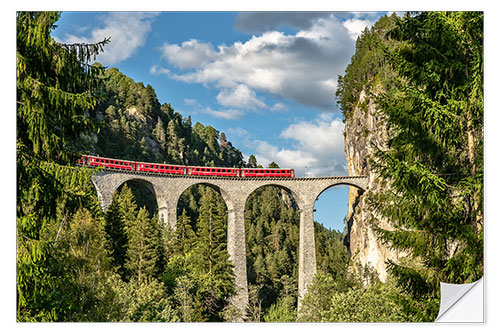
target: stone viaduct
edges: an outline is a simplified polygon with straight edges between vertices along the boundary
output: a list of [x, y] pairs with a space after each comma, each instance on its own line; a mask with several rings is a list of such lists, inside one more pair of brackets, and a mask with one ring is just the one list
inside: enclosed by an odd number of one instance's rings
[[322, 192], [333, 186], [342, 184], [355, 186], [363, 190], [367, 189], [369, 177], [361, 176], [306, 178], [242, 178], [175, 175], [158, 175], [149, 173], [127, 172], [105, 170], [96, 172], [92, 177], [102, 209], [106, 211], [112, 201], [113, 194], [122, 184], [128, 181], [138, 182], [149, 188], [156, 198], [160, 217], [174, 229], [177, 220], [176, 211], [179, 198], [183, 192], [191, 186], [198, 184], [206, 185], [215, 189], [220, 193], [226, 204], [228, 212], [227, 239], [227, 248], [234, 267], [235, 281], [238, 292], [230, 302], [236, 306], [244, 313], [248, 304], [248, 289], [247, 284], [244, 213], [246, 200], [253, 191], [264, 186], [277, 186], [289, 191], [298, 205], [300, 213], [298, 296], [299, 305], [306, 292], [308, 286], [312, 281], [316, 271], [316, 263], [314, 229], [314, 205], [316, 200]]

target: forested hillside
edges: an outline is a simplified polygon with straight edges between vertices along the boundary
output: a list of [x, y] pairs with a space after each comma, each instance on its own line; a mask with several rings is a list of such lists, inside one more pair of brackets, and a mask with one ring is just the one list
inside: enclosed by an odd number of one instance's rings
[[199, 123], [192, 125], [190, 117], [184, 118], [167, 103], [161, 105], [153, 88], [149, 85], [145, 86], [124, 75], [116, 68], [105, 69], [100, 92], [99, 101], [94, 110], [90, 112], [91, 117], [99, 122], [100, 128], [99, 132], [90, 136], [85, 136], [78, 140], [79, 149], [90, 153], [117, 158], [153, 162], [163, 162], [175, 164], [239, 167], [243, 165], [243, 157], [240, 151], [232, 146], [231, 142], [227, 141], [226, 136], [210, 126], [204, 126]]

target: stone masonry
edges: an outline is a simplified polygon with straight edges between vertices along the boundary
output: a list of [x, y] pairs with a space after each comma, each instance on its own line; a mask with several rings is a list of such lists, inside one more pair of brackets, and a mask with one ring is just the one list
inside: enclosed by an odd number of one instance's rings
[[191, 186], [201, 184], [209, 186], [217, 190], [222, 196], [226, 204], [228, 212], [227, 241], [227, 248], [234, 267], [235, 281], [238, 292], [230, 302], [240, 309], [244, 318], [248, 302], [245, 239], [244, 210], [246, 201], [250, 194], [260, 187], [272, 185], [288, 190], [294, 198], [299, 208], [300, 216], [298, 296], [299, 306], [316, 272], [316, 262], [313, 215], [314, 203], [322, 192], [332, 186], [343, 184], [352, 185], [362, 190], [367, 190], [368, 178], [361, 176], [309, 178], [245, 178], [157, 175], [149, 173], [139, 173], [112, 171], [97, 171], [93, 177], [93, 182], [96, 188], [99, 200], [105, 212], [111, 203], [114, 192], [124, 183], [128, 181], [135, 181], [143, 184], [152, 191], [156, 198], [158, 206], [160, 218], [174, 229], [177, 221], [176, 211], [179, 198], [183, 192]]

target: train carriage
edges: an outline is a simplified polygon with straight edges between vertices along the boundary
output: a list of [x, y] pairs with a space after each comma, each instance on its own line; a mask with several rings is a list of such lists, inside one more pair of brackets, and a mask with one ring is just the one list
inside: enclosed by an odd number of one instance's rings
[[135, 164], [136, 162], [124, 160], [113, 159], [101, 157], [88, 156], [83, 157], [83, 161], [86, 165], [96, 167], [102, 167], [115, 169], [128, 170], [132, 171], [135, 170]]
[[188, 167], [188, 174], [192, 175], [213, 176], [236, 177], [240, 176], [240, 169], [236, 168], [229, 168], [207, 167], [194, 167], [190, 166], [192, 167]]
[[292, 169], [266, 169], [260, 168], [252, 169], [244, 168], [246, 169], [241, 169], [241, 177], [279, 177], [294, 178], [294, 170]]
[[186, 166], [172, 165], [162, 164], [143, 162], [138, 162], [137, 165], [137, 171], [152, 172], [158, 173], [175, 174], [186, 174], [187, 168]]

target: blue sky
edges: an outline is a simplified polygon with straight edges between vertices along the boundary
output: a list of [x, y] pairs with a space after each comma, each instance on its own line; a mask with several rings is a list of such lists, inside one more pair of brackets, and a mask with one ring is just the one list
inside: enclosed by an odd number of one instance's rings
[[[115, 67], [136, 81], [151, 85], [155, 89], [160, 103], [170, 103], [174, 109], [185, 117], [191, 116], [193, 123], [200, 122], [224, 132], [233, 145], [242, 151], [246, 159], [252, 154], [256, 156], [259, 164], [267, 166], [272, 160], [284, 168], [294, 168], [298, 176], [331, 176], [348, 174], [344, 151], [342, 115], [336, 104], [335, 95], [338, 74], [342, 76], [354, 52], [356, 38], [365, 28], [375, 23], [384, 12], [339, 13], [315, 12], [64, 12], [52, 36], [62, 42], [96, 42], [111, 36], [111, 42], [96, 60], [108, 67]], [[315, 219], [328, 227], [343, 230], [343, 219], [346, 214], [348, 186], [326, 190], [316, 203]]]

